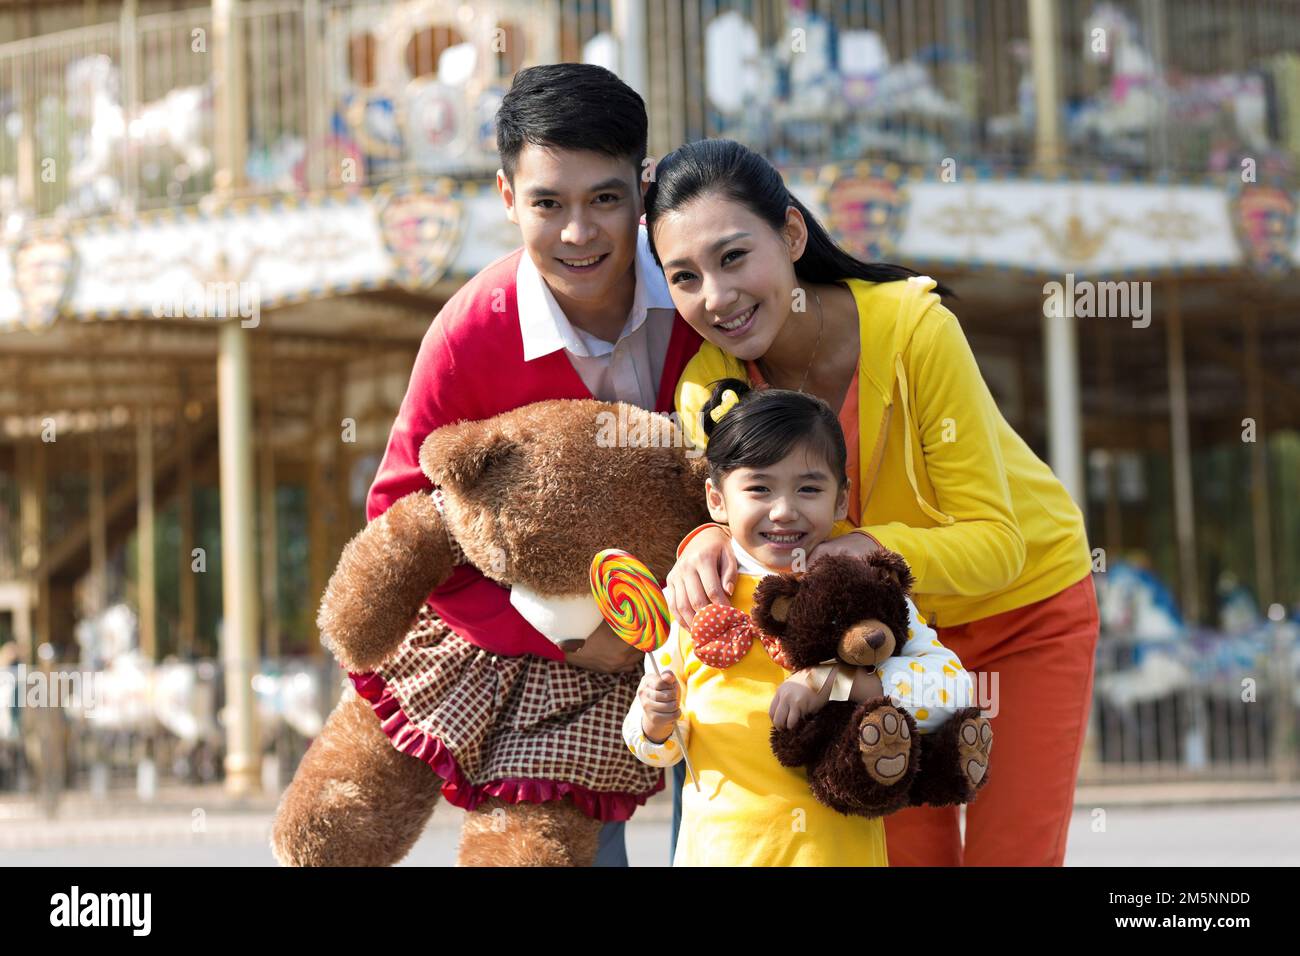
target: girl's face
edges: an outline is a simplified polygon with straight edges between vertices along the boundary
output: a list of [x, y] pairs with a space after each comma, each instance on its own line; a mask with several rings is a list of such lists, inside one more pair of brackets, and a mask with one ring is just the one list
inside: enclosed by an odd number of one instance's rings
[[798, 445], [780, 462], [761, 468], [739, 468], [725, 475], [718, 489], [710, 479], [706, 479], [706, 496], [711, 515], [715, 521], [726, 523], [737, 542], [761, 563], [773, 569], [789, 569], [798, 556], [805, 558], [817, 546], [829, 538], [833, 524], [847, 515], [848, 487], [839, 488], [828, 463], [804, 445]]
[[717, 193], [704, 194], [680, 209], [666, 213], [656, 221], [654, 239], [675, 308], [701, 336], [741, 360], [757, 360], [765, 354], [790, 315], [796, 282], [793, 264], [802, 256], [808, 233], [802, 216], [793, 206], [788, 209], [784, 227], [778, 232], [744, 205]]

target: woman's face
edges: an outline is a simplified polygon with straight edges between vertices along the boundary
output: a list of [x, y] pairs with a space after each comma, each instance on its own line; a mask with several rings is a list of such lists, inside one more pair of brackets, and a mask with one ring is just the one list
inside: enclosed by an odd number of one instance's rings
[[738, 468], [723, 476], [720, 488], [706, 478], [706, 500], [713, 520], [726, 523], [738, 544], [764, 565], [773, 569], [790, 569], [800, 555], [805, 559], [814, 548], [829, 538], [835, 521], [847, 516], [848, 488], [839, 486], [827, 462], [804, 445], [799, 445], [778, 463], [762, 468]]
[[742, 204], [715, 192], [700, 196], [680, 209], [663, 214], [655, 223], [654, 241], [676, 309], [702, 337], [742, 360], [757, 360], [766, 353], [790, 315], [796, 281], [793, 264], [802, 254], [808, 236], [802, 215], [790, 206], [783, 229], [777, 231]]

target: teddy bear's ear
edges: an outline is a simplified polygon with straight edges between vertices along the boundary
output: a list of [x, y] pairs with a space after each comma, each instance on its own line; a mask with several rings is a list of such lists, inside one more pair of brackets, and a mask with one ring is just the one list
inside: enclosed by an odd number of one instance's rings
[[791, 605], [800, 588], [800, 579], [791, 574], [769, 575], [756, 588], [754, 598], [754, 606], [751, 614], [756, 624], [765, 632], [774, 637], [780, 637], [785, 634]]
[[910, 593], [914, 580], [909, 567], [901, 555], [889, 550], [879, 550], [868, 556], [866, 560], [877, 572], [880, 576], [889, 581], [895, 586], [901, 588], [904, 594]]
[[488, 470], [509, 459], [518, 449], [517, 443], [490, 422], [468, 421], [445, 426], [430, 433], [422, 444], [419, 456], [422, 470], [433, 484], [440, 487], [462, 490], [477, 484]]
[[690, 494], [702, 497], [704, 482], [710, 475], [710, 467], [707, 459], [701, 449], [696, 449], [686, 446], [683, 453], [686, 464], [684, 479]]

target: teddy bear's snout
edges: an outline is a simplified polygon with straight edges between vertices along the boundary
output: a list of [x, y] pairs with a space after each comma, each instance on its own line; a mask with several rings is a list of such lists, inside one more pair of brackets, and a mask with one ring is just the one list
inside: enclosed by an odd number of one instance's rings
[[891, 629], [878, 620], [872, 619], [858, 624], [851, 628], [841, 637], [838, 648], [838, 656], [847, 663], [858, 666], [878, 664], [893, 653], [894, 637]]

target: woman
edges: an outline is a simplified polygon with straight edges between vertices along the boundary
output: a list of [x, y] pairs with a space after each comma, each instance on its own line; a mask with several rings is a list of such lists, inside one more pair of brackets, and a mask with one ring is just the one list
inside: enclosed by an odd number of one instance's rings
[[[701, 447], [707, 442], [698, 418], [714, 381], [729, 377], [812, 393], [837, 408], [850, 446], [851, 520], [859, 532], [824, 542], [806, 557], [811, 564], [828, 554], [867, 554], [881, 547], [902, 553], [914, 570], [916, 605], [977, 679], [981, 705], [992, 719], [997, 750], [987, 784], [967, 810], [965, 845], [961, 841], [956, 807], [902, 810], [885, 821], [889, 856], [894, 865], [1060, 865], [1063, 861], [1074, 787], [1089, 707], [1098, 619], [1082, 516], [1065, 489], [1000, 415], [955, 317], [941, 302], [943, 287], [900, 266], [862, 263], [840, 249], [762, 157], [735, 142], [720, 140], [685, 145], [660, 161], [645, 201], [651, 243], [679, 313], [707, 340], [680, 379], [675, 406], [690, 439]], [[669, 604], [686, 626], [707, 603], [726, 604], [737, 568], [724, 528], [706, 525], [687, 536], [668, 582]]]

